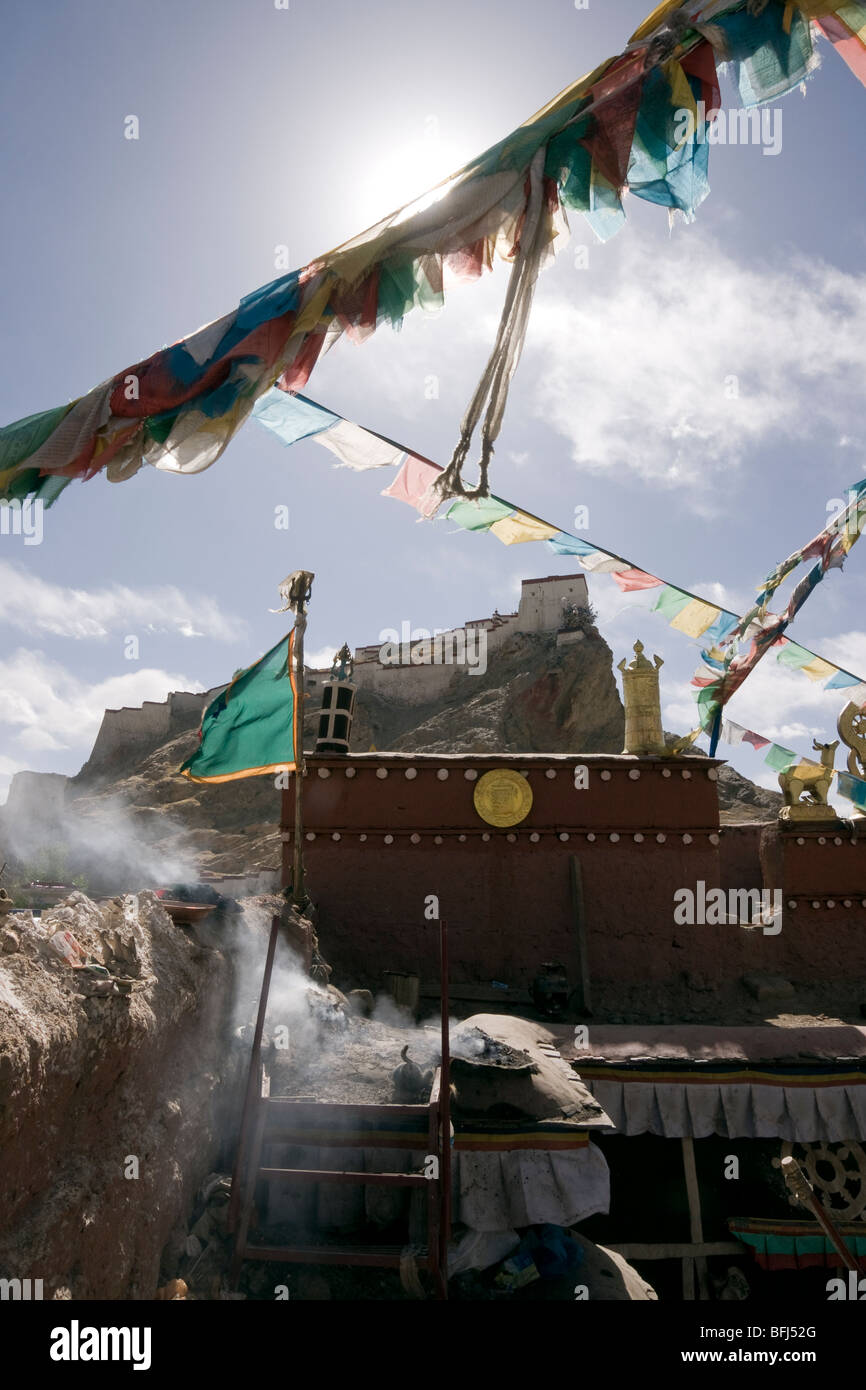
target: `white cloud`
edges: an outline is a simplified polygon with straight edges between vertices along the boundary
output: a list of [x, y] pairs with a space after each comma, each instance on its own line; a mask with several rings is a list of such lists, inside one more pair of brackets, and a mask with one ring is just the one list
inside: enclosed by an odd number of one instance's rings
[[[613, 277], [579, 276], [578, 294], [570, 302], [558, 275], [555, 298], [542, 282], [534, 311], [528, 358], [542, 365], [536, 393], [536, 412], [570, 441], [574, 461], [583, 469], [606, 472], [629, 470], [647, 480], [700, 492], [764, 442], [849, 435], [859, 427], [858, 386], [866, 369], [866, 276], [847, 274], [820, 262], [791, 258], [742, 266], [708, 235], [691, 229], [672, 254], [662, 255], [652, 240], [634, 237], [624, 241]], [[808, 389], [809, 411], [801, 408]]]
[[[144, 700], [163, 701], [171, 690], [201, 691], [204, 687], [182, 675], [146, 668], [92, 683], [81, 680], [61, 664], [42, 653], [18, 649], [0, 663], [0, 724], [8, 726], [7, 732], [20, 750], [80, 750], [85, 755], [89, 752], [99, 728], [105, 709], [140, 705]], [[28, 765], [13, 754], [0, 759], [0, 773], [18, 771]]]
[[316, 650], [304, 652], [304, 665], [317, 670], [329, 669], [336, 653], [340, 650], [342, 643], [338, 642], [332, 645], [325, 645]]
[[69, 637], [76, 639], [104, 639], [112, 632], [136, 635], [158, 632], [173, 632], [188, 637], [208, 637], [218, 640], [234, 640], [245, 631], [243, 622], [221, 612], [218, 603], [210, 597], [185, 593], [173, 586], [135, 590], [118, 584], [98, 590], [73, 589], [44, 580], [10, 563], [0, 561], [0, 583], [5, 598], [0, 620], [31, 634]]

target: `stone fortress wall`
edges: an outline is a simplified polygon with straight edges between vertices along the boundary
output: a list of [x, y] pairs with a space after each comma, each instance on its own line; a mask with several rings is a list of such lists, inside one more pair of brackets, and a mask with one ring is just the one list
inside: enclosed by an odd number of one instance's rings
[[[354, 680], [359, 689], [371, 690], [390, 699], [412, 704], [435, 700], [446, 691], [457, 674], [471, 669], [478, 660], [478, 632], [484, 632], [487, 663], [508, 639], [516, 634], [556, 633], [563, 627], [563, 608], [565, 603], [584, 608], [588, 603], [588, 590], [584, 574], [526, 579], [522, 581], [518, 612], [469, 621], [462, 627], [443, 632], [430, 653], [431, 644], [425, 640], [412, 641], [408, 623], [392, 629], [400, 639], [399, 664], [385, 664], [382, 660], [382, 642], [355, 648]], [[311, 692], [319, 688], [329, 673], [326, 669], [308, 673], [307, 685]]]

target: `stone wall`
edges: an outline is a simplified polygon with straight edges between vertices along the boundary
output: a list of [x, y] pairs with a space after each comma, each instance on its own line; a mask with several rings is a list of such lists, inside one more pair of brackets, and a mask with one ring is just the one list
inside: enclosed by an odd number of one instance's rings
[[[21, 950], [0, 955], [0, 1177], [4, 1200], [0, 1225], [0, 1277], [43, 1279], [46, 1300], [64, 1288], [76, 1299], [151, 1299], [158, 1285], [161, 1253], [175, 1225], [189, 1213], [198, 1186], [214, 1165], [239, 1112], [237, 1082], [228, 1071], [232, 972], [222, 952], [200, 946], [191, 933], [174, 925], [150, 893], [99, 908], [77, 893], [51, 915], [60, 923], [64, 916], [85, 949], [111, 962], [112, 971], [138, 977], [145, 987], [127, 997], [85, 997], [72, 971], [48, 943], [49, 915], [41, 923], [24, 914], [8, 919], [21, 939]], [[138, 1177], [130, 1176], [130, 1158], [138, 1161]]]
[[24, 821], [37, 820], [49, 822], [62, 814], [68, 778], [61, 774], [22, 771], [14, 774], [10, 783], [7, 800], [3, 809], [4, 817], [17, 818]]
[[[743, 979], [758, 972], [785, 977], [805, 991], [825, 990], [824, 1000], [802, 1003], [800, 1013], [857, 1006], [858, 989], [866, 996], [866, 842], [845, 834], [790, 835], [772, 824], [719, 828], [716, 763], [706, 758], [634, 758], [610, 755], [369, 755], [310, 760], [305, 815], [307, 884], [318, 907], [322, 949], [353, 982], [382, 988], [384, 969], [420, 973], [424, 992], [437, 993], [438, 931], [424, 916], [425, 898], [436, 894], [450, 930], [452, 983], [486, 988], [503, 981], [522, 999], [544, 960], [562, 961], [575, 985], [579, 976], [578, 921], [582, 919], [593, 995], [632, 1020], [701, 1019], [731, 1022], [725, 1011], [744, 995]], [[476, 778], [497, 766], [526, 774], [534, 802], [524, 821], [508, 830], [483, 822], [472, 802]], [[722, 887], [727, 896], [722, 920], [676, 921], [677, 893], [686, 888], [697, 896]], [[751, 891], [781, 892], [781, 915], [765, 929], [730, 894]], [[290, 865], [292, 805], [283, 797], [285, 869]], [[590, 782], [584, 791], [574, 788], [574, 766], [587, 766]], [[577, 904], [572, 891], [572, 863], [578, 865], [583, 892]]]
[[179, 733], [198, 724], [207, 705], [223, 687], [219, 686], [208, 692], [171, 692], [165, 702], [145, 701], [140, 708], [125, 707], [117, 710], [106, 710], [90, 756], [78, 775], [83, 780], [90, 780], [154, 749]]
[[[379, 658], [384, 643], [355, 648], [355, 682], [358, 687], [399, 703], [418, 704], [442, 697], [452, 684], [457, 669], [470, 670], [480, 663], [482, 669], [515, 634], [556, 633], [562, 625], [564, 603], [585, 607], [588, 603], [588, 591], [585, 577], [579, 574], [522, 580], [519, 612], [470, 621], [463, 627], [442, 632], [437, 640], [436, 655], [431, 655], [430, 644], [423, 639], [412, 640], [412, 625], [406, 622], [390, 630], [399, 636], [399, 649], [386, 664]], [[318, 690], [325, 672], [317, 671], [309, 678], [310, 694]]]

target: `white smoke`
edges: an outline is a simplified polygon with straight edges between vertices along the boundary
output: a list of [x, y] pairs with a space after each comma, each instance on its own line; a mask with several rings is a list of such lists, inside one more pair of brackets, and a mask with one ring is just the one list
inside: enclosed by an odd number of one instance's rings
[[100, 800], [98, 810], [85, 811], [73, 801], [40, 816], [23, 816], [7, 811], [0, 816], [0, 855], [9, 862], [12, 876], [67, 883], [82, 879], [87, 892], [107, 895], [132, 892], [198, 879], [194, 854], [179, 847], [184, 829], [161, 810], [143, 815], [118, 799]]

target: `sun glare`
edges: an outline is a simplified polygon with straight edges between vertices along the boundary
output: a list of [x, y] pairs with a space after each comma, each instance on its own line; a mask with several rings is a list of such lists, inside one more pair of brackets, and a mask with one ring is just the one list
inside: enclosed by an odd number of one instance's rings
[[412, 202], [414, 211], [419, 211], [445, 195], [447, 188], [437, 189], [437, 185], [461, 169], [466, 157], [455, 145], [432, 136], [402, 143], [391, 147], [381, 159], [372, 161], [358, 186], [359, 225], [370, 226]]

